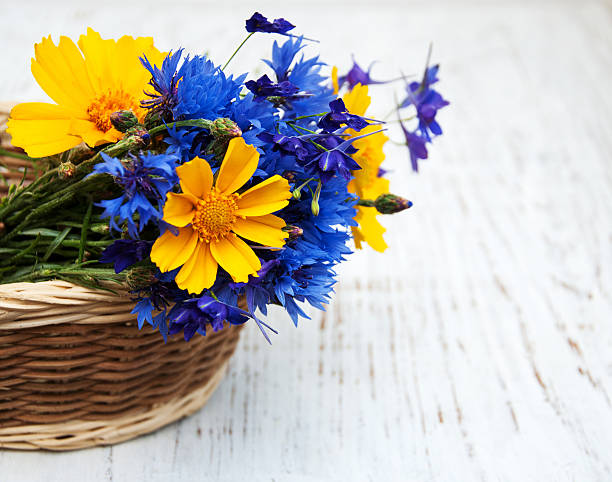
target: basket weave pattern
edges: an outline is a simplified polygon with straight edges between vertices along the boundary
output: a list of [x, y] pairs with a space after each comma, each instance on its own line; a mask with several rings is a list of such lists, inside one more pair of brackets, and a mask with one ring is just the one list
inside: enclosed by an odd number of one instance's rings
[[173, 337], [164, 345], [159, 333], [137, 328], [131, 310], [133, 303], [128, 296], [90, 290], [61, 281], [0, 285], [0, 447], [21, 448], [71, 449], [118, 442], [156, 429], [194, 411], [204, 404], [220, 380], [227, 361], [235, 349], [238, 339], [239, 327], [228, 327], [217, 333], [194, 337], [188, 344], [179, 337]]
[[[146, 327], [139, 331], [132, 310], [134, 303], [126, 291], [93, 290], [62, 281], [48, 281], [37, 283], [17, 283], [0, 285], [0, 448], [68, 450], [120, 442], [152, 431], [192, 413], [204, 405], [220, 381], [239, 338], [240, 326], [227, 326], [219, 332], [195, 337], [187, 344], [179, 334], [164, 343], [160, 334]], [[0, 182], [0, 197], [7, 192], [7, 185], [22, 180], [23, 160], [0, 156], [0, 172], [8, 183]], [[0, 111], [0, 143], [8, 148], [2, 126], [7, 116]]]

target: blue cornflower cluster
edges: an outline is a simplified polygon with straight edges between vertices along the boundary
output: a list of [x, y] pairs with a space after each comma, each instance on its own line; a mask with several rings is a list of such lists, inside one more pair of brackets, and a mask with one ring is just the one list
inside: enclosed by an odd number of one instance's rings
[[111, 174], [123, 192], [118, 197], [108, 200], [102, 200], [99, 205], [105, 209], [101, 217], [109, 219], [110, 228], [118, 231], [122, 231], [117, 222], [126, 224], [130, 236], [138, 239], [138, 234], [151, 219], [157, 220], [161, 218], [163, 214], [161, 208], [166, 195], [178, 180], [175, 170], [177, 160], [176, 156], [145, 154], [139, 156], [131, 155], [128, 159], [120, 160], [102, 153], [104, 162], [94, 166], [92, 174]]
[[[168, 55], [160, 65], [154, 65], [144, 56], [141, 62], [151, 75], [147, 97], [141, 106], [149, 111], [145, 120], [157, 130], [164, 128], [163, 139], [156, 138], [150, 149], [119, 160], [106, 156], [93, 172], [112, 176], [121, 195], [101, 203], [112, 230], [122, 236], [103, 252], [100, 262], [113, 264], [117, 273], [127, 270], [139, 327], [149, 323], [166, 337], [181, 332], [186, 340], [253, 319], [265, 335], [274, 330], [259, 319], [256, 312], [266, 315], [268, 304], [282, 305], [296, 326], [301, 318], [308, 318], [303, 303], [322, 310], [329, 301], [336, 281], [335, 267], [352, 252], [348, 244], [356, 224], [357, 206], [379, 206], [372, 199], [362, 202], [349, 185], [360, 170], [358, 141], [382, 131], [381, 122], [350, 112], [342, 99], [338, 98], [318, 56], [307, 57], [303, 52], [307, 39], [286, 33], [295, 27], [282, 18], [270, 22], [258, 12], [245, 22], [247, 31], [285, 35], [284, 42], [274, 41], [271, 58], [264, 61], [270, 71], [248, 81], [248, 74], [233, 76], [204, 55], [188, 56], [180, 49]], [[166, 236], [183, 236], [185, 223], [165, 224], [166, 205], [182, 191], [197, 200], [177, 172], [195, 158], [204, 159], [217, 177], [229, 142], [237, 135], [256, 148], [260, 156], [252, 177], [244, 182], [241, 193], [269, 179], [282, 177], [289, 186], [292, 196], [287, 205], [273, 214], [285, 223], [286, 240], [282, 248], [250, 243], [259, 263], [257, 273], [237, 282], [220, 264], [211, 287], [197, 294], [180, 289], [176, 280], [180, 267], [163, 272], [150, 261], [152, 244]], [[411, 133], [402, 124], [415, 169], [418, 159], [427, 158], [426, 143], [441, 132], [435, 113], [448, 103], [431, 87], [437, 80], [437, 66], [427, 70], [422, 82], [407, 85], [407, 97], [400, 108], [415, 107], [420, 125]], [[339, 80], [351, 86], [378, 83], [355, 63], [350, 72]], [[198, 236], [205, 236], [208, 223], [227, 223], [227, 216], [216, 220], [198, 218]], [[185, 237], [185, 247], [191, 242]]]

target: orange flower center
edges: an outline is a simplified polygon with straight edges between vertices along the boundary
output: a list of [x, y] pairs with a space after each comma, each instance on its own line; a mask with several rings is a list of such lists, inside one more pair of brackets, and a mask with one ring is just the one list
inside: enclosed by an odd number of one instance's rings
[[105, 93], [100, 95], [94, 99], [87, 109], [87, 113], [91, 122], [94, 123], [97, 129], [102, 132], [107, 132], [113, 127], [109, 116], [114, 112], [120, 110], [131, 110], [139, 119], [143, 119], [146, 111], [140, 107], [139, 103], [132, 95], [120, 90], [114, 91], [110, 90]]
[[205, 198], [199, 201], [196, 207], [196, 212], [191, 226], [198, 232], [200, 239], [206, 242], [216, 241], [226, 236], [232, 229], [237, 218], [235, 212], [238, 208], [237, 201], [239, 195], [235, 194], [226, 195], [214, 190]]

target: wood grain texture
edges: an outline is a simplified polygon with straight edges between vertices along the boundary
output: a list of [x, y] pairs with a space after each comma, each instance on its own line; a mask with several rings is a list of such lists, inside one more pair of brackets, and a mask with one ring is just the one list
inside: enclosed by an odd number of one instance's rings
[[[440, 88], [453, 104], [439, 115], [446, 133], [434, 146], [419, 176], [409, 173], [406, 154], [401, 147], [388, 146], [388, 166], [395, 171], [391, 187], [416, 203], [411, 211], [387, 220], [389, 251], [383, 256], [365, 250], [341, 268], [337, 295], [329, 310], [296, 328], [277, 310], [268, 319], [281, 332], [269, 348], [253, 325], [247, 328], [227, 377], [203, 411], [152, 435], [110, 448], [63, 454], [0, 452], [0, 480], [224, 481], [405, 480], [430, 481], [612, 481], [612, 97], [608, 94], [612, 65], [612, 9], [609, 2], [364, 2], [315, 2], [259, 2], [256, 8], [271, 17], [284, 16], [299, 26], [299, 30], [321, 40], [323, 59], [347, 69], [351, 50], [364, 62], [381, 59], [374, 71], [382, 79], [422, 66], [427, 44], [434, 41], [434, 59], [442, 63]], [[107, 35], [154, 33], [160, 47], [183, 46], [194, 52], [208, 51], [218, 60], [225, 59], [242, 37], [241, 22], [252, 13], [251, 3], [178, 2], [173, 7], [156, 0], [143, 4], [109, 1], [99, 4], [57, 2], [44, 16], [42, 1], [10, 5], [4, 0], [0, 22], [1, 58], [0, 99], [36, 100], [42, 96], [29, 74], [30, 45], [48, 33], [76, 36], [89, 24]], [[268, 53], [270, 38], [254, 38], [236, 60], [234, 72]], [[381, 99], [380, 114], [389, 106]]]

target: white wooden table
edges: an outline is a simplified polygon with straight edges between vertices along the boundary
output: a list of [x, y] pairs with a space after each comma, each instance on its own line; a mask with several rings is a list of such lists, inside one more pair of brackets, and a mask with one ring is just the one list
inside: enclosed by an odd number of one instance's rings
[[[395, 170], [392, 188], [416, 202], [413, 210], [387, 220], [390, 248], [385, 256], [361, 251], [342, 270], [336, 298], [327, 311], [295, 329], [279, 310], [269, 320], [280, 332], [270, 348], [253, 325], [246, 330], [227, 377], [203, 411], [149, 436], [113, 447], [62, 454], [0, 451], [0, 481], [235, 481], [393, 480], [442, 481], [610, 481], [612, 475], [612, 98], [609, 92], [612, 69], [612, 4], [608, 2], [476, 2], [418, 3], [314, 0], [310, 2], [261, 2], [256, 8], [270, 16], [285, 16], [305, 34], [320, 39], [324, 59], [348, 68], [351, 51], [366, 64], [372, 59], [382, 60], [374, 71], [380, 79], [421, 69], [428, 42], [434, 41], [434, 59], [442, 63], [440, 89], [453, 103], [439, 117], [447, 134], [434, 145], [420, 175], [410, 174], [404, 149], [389, 145], [389, 166]], [[0, 99], [35, 100], [42, 96], [28, 72], [33, 43], [48, 33], [75, 36], [91, 25], [106, 35], [153, 34], [162, 48], [182, 46], [193, 52], [208, 51], [221, 63], [243, 37], [242, 24], [255, 7], [245, 1], [228, 7], [228, 2], [118, 2], [16, 2], [0, 1]], [[268, 54], [270, 39], [261, 37], [248, 44], [234, 65], [235, 71]]]

